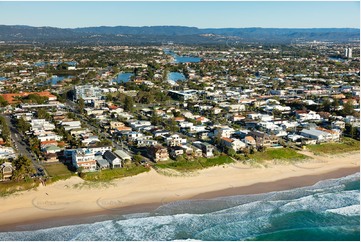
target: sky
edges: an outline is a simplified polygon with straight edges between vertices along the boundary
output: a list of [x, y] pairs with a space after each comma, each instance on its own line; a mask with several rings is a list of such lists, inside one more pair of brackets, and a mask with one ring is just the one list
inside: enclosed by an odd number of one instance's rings
[[184, 1], [180, 2], [170, 1], [154, 1], [136, 2], [116, 1], [106, 2], [96, 1], [88, 2], [82, 1], [78, 2], [68, 1], [57, 2], [53, 1], [24, 2], [12, 1], [7, 2], [0, 0], [0, 25], [13, 25], [46, 26], [68, 28], [96, 26], [162, 26], [166, 25], [187, 26], [202, 28], [223, 28], [232, 27], [236, 28], [251, 27], [276, 28], [360, 28], [360, 1], [305, 1], [301, 2], [291, 1], [234, 1], [230, 2], [220, 1]]

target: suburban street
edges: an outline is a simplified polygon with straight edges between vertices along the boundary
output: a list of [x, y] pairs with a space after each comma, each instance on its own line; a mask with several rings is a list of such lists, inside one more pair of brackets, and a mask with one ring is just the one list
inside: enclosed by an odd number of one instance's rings
[[44, 168], [38, 161], [36, 157], [33, 153], [30, 152], [30, 147], [24, 142], [24, 138], [18, 131], [16, 127], [12, 124], [11, 119], [9, 115], [0, 114], [0, 115], [4, 117], [10, 129], [11, 133], [11, 139], [15, 149], [19, 154], [24, 156], [30, 159], [32, 162], [35, 170], [38, 172], [38, 168], [40, 168], [44, 170], [44, 172], [46, 172]]

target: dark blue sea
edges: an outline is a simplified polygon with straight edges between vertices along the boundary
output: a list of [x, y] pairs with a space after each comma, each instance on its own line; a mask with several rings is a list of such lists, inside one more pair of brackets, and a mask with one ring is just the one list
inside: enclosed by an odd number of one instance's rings
[[360, 173], [345, 177], [322, 181], [312, 186], [283, 191], [252, 195], [244, 195], [205, 200], [198, 200], [182, 201], [163, 205], [151, 212], [145, 213], [125, 215], [119, 215], [104, 221], [85, 224], [72, 225], [29, 231], [0, 233], [0, 240], [138, 240], [225, 240], [229, 241], [238, 240], [275, 240], [279, 241], [304, 240], [318, 241], [323, 240], [336, 240], [359, 241], [360, 237]]

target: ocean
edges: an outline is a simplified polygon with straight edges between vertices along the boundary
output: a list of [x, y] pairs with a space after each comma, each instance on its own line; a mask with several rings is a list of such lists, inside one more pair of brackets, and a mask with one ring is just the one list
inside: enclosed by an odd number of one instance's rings
[[11, 232], [0, 232], [0, 240], [120, 240], [206, 240], [211, 241], [216, 240], [220, 241], [225, 240], [229, 241], [238, 240], [262, 240], [293, 241], [310, 240], [314, 241], [327, 240], [337, 240], [360, 241], [360, 173], [341, 178], [321, 181], [314, 185], [285, 191], [280, 191], [261, 194], [232, 196], [213, 199], [181, 201], [165, 204], [150, 212], [125, 215], [115, 215], [104, 221], [34, 230]]

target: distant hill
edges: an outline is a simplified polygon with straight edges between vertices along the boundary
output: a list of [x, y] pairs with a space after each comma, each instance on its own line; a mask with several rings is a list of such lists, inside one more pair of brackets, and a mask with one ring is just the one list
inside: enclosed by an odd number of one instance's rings
[[289, 43], [296, 40], [309, 41], [318, 41], [347, 42], [359, 39], [360, 33], [360, 29], [342, 28], [322, 28], [296, 29], [274, 28], [222, 28], [214, 29], [210, 28], [204, 29], [200, 29], [195, 27], [173, 26], [149, 26], [139, 27], [119, 26], [111, 27], [105, 26], [95, 27], [73, 28], [34, 27], [18, 25], [12, 26], [4, 25], [0, 25], [0, 41], [20, 43], [40, 42], [43, 43], [68, 43], [127, 44], [160, 44], [166, 41], [170, 41], [181, 44], [194, 44], [223, 43], [231, 39], [246, 43]]

